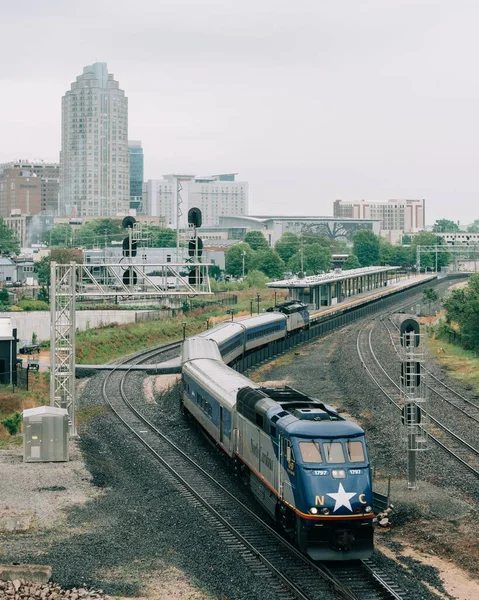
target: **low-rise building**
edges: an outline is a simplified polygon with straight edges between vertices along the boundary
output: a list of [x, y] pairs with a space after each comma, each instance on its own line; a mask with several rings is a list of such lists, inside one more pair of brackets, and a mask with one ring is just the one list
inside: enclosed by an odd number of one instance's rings
[[340, 200], [334, 201], [333, 208], [334, 217], [341, 218], [352, 218], [365, 220], [370, 219], [375, 219], [380, 221], [380, 235], [387, 239], [392, 243], [399, 241], [403, 233], [414, 233], [423, 230], [425, 226], [425, 199], [392, 199], [387, 201], [375, 202], [362, 200], [357, 202]]
[[4, 285], [7, 283], [13, 283], [17, 281], [17, 267], [14, 261], [8, 257], [4, 257], [0, 256], [0, 285]]
[[351, 241], [354, 232], [360, 229], [368, 229], [379, 235], [380, 229], [380, 221], [376, 219], [337, 218], [333, 217], [309, 216], [225, 216], [219, 218], [219, 229], [228, 230], [228, 239], [244, 239], [244, 235], [250, 230], [258, 230], [262, 232], [270, 246], [274, 246], [284, 233], [289, 232], [299, 235], [306, 233], [322, 234], [332, 240], [346, 240]]

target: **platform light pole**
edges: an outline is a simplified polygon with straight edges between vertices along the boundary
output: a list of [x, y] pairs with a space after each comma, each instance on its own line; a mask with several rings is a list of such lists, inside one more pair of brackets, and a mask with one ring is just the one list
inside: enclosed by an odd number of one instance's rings
[[185, 341], [186, 337], [186, 330], [187, 322], [182, 322], [183, 336], [183, 341]]
[[257, 312], [259, 316], [260, 313], [260, 295], [261, 294], [257, 293], [257, 299], [256, 297], [257, 303]]
[[250, 298], [250, 315], [252, 318], [253, 314], [253, 306], [254, 298]]
[[245, 276], [245, 260], [246, 252], [244, 249], [242, 252], [242, 276], [243, 280]]

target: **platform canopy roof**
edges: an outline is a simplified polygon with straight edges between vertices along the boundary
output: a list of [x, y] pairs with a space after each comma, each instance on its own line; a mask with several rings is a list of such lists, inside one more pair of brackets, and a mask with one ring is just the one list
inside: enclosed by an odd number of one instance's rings
[[332, 271], [327, 273], [300, 278], [296, 276], [294, 278], [266, 283], [267, 286], [273, 288], [304, 288], [318, 286], [333, 283], [344, 280], [357, 278], [369, 275], [399, 270], [402, 267], [396, 266], [373, 266], [356, 269]]

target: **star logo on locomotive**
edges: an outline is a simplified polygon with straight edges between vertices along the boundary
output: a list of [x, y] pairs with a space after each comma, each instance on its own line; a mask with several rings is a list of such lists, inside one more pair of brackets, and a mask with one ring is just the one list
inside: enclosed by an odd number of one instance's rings
[[350, 503], [350, 499], [354, 497], [358, 493], [349, 493], [345, 491], [341, 483], [339, 483], [339, 488], [337, 493], [327, 493], [327, 495], [331, 497], [335, 500], [335, 504], [333, 512], [336, 512], [339, 508], [343, 506], [347, 508], [352, 512], [352, 508]]

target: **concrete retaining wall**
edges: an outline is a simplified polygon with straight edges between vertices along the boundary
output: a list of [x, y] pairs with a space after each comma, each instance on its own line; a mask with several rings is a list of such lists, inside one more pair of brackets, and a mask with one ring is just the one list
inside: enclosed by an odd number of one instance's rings
[[[20, 313], [10, 312], [0, 312], [0, 317], [10, 317], [12, 322], [12, 327], [17, 328], [17, 334], [21, 342], [31, 342], [33, 332], [36, 333], [38, 341], [50, 340], [50, 313], [46, 311], [33, 311]], [[120, 324], [135, 322], [135, 316], [137, 312], [142, 314], [147, 311], [109, 310], [87, 310], [76, 312], [76, 325], [77, 329], [82, 330], [89, 328], [95, 328], [103, 324], [117, 323]]]

